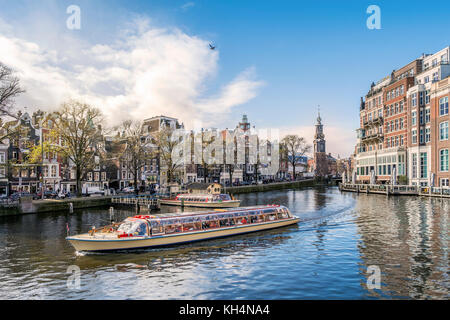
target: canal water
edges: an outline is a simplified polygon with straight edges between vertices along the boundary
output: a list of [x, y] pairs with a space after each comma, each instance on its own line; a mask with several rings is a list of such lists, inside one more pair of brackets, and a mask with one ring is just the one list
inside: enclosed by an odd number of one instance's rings
[[[108, 209], [92, 209], [71, 213], [65, 212], [0, 218], [0, 299], [448, 299], [450, 286], [448, 246], [449, 200], [342, 193], [336, 188], [311, 188], [239, 195], [243, 205], [270, 204], [284, 204], [303, 220], [298, 225], [279, 229], [167, 248], [133, 252], [78, 255], [65, 239], [67, 222], [71, 234], [85, 232], [93, 225], [98, 226], [108, 223], [109, 217]], [[72, 286], [78, 284], [68, 271], [80, 269], [79, 288]], [[116, 220], [133, 214], [129, 211], [116, 211]], [[377, 287], [377, 273], [379, 269], [380, 283]], [[172, 207], [162, 211], [178, 210]]]

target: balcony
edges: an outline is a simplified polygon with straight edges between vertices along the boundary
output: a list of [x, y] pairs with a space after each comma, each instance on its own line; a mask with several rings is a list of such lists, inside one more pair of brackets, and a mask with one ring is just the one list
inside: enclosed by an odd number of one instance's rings
[[361, 138], [362, 140], [362, 141], [366, 142], [374, 140], [382, 140], [384, 139], [384, 135], [381, 133], [380, 133], [376, 132], [378, 133], [373, 133], [369, 135], [367, 135]]
[[378, 116], [378, 117], [368, 120], [363, 121], [363, 127], [368, 127], [374, 125], [378, 125], [383, 124], [383, 118], [382, 116]]

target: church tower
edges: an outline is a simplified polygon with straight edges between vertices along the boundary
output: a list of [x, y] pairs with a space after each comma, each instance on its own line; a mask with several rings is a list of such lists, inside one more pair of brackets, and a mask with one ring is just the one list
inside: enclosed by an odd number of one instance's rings
[[318, 114], [315, 132], [314, 141], [314, 171], [316, 176], [326, 176], [328, 173], [328, 162], [326, 152], [326, 148], [325, 137], [323, 131], [323, 127], [322, 120], [320, 116], [320, 110]]

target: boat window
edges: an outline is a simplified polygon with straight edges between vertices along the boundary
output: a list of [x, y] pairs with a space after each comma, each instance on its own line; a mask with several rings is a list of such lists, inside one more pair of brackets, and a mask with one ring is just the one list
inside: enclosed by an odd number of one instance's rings
[[143, 236], [148, 235], [147, 225], [148, 224], [142, 221], [125, 221], [119, 226], [118, 231], [121, 232], [138, 236]]
[[277, 219], [276, 214], [270, 214], [268, 215], [269, 221], [273, 221]]
[[183, 228], [182, 228], [184, 232], [187, 232], [197, 230], [196, 225], [193, 223], [187, 223], [182, 225]]
[[159, 220], [158, 221], [152, 220], [154, 221], [151, 221], [152, 234], [154, 235], [156, 234], [160, 234], [164, 233], [164, 228], [163, 226]]
[[227, 194], [221, 194], [220, 197], [221, 200], [226, 201], [232, 200], [231, 199], [231, 197]]
[[245, 224], [249, 223], [249, 218], [247, 216], [243, 216], [237, 219], [237, 224], [242, 225], [240, 224]]

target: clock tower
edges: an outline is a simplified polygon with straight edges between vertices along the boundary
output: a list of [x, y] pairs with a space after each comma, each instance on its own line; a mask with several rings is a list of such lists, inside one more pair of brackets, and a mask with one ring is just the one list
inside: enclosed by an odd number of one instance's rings
[[314, 172], [316, 176], [326, 176], [328, 173], [328, 162], [326, 152], [326, 148], [325, 137], [323, 131], [323, 127], [322, 120], [320, 116], [320, 110], [318, 114], [315, 132], [314, 141]]

